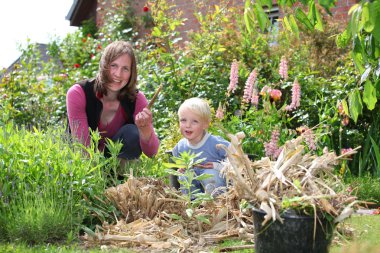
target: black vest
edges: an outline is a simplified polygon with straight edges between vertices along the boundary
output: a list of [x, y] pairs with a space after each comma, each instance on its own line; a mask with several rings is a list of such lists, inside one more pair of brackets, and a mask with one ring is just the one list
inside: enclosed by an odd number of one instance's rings
[[[86, 80], [79, 83], [84, 91], [86, 98], [86, 113], [89, 127], [93, 130], [97, 130], [100, 119], [100, 115], [103, 107], [102, 103], [96, 96], [94, 91], [94, 87], [95, 79], [91, 80]], [[135, 102], [130, 101], [128, 98], [126, 98], [120, 101], [125, 114], [127, 116], [127, 120], [126, 124], [134, 124], [133, 114], [135, 110]]]

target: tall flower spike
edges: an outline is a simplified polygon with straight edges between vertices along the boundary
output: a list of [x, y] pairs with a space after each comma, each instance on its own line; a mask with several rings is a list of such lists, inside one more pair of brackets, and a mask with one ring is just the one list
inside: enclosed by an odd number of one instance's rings
[[305, 132], [301, 134], [304, 136], [305, 140], [305, 141], [307, 144], [310, 150], [314, 150], [314, 151], [316, 150], [315, 137], [314, 133], [313, 133], [312, 129], [307, 128]]
[[292, 100], [291, 104], [286, 106], [285, 110], [290, 111], [294, 110], [295, 109], [300, 106], [301, 92], [301, 88], [299, 83], [297, 79], [296, 79], [293, 84], [292, 91]]
[[259, 101], [259, 96], [257, 86], [255, 85], [253, 89], [251, 100], [251, 104], [255, 106], [256, 106], [257, 109]]
[[285, 56], [282, 56], [280, 63], [279, 69], [279, 73], [281, 77], [282, 78], [286, 80], [288, 77], [288, 67], [287, 65], [288, 63]]
[[278, 147], [278, 143], [280, 135], [280, 133], [278, 129], [276, 129], [272, 131], [271, 138], [270, 142], [264, 143], [265, 153], [265, 154], [267, 157], [271, 157], [272, 159], [276, 159], [281, 152], [281, 148]]
[[231, 65], [230, 79], [230, 83], [228, 89], [228, 94], [233, 93], [235, 91], [238, 81], [238, 62], [234, 59]]
[[246, 82], [245, 89], [244, 88], [243, 102], [248, 103], [250, 102], [252, 96], [254, 84], [255, 84], [257, 76], [257, 72], [255, 68], [250, 74]]
[[224, 112], [223, 108], [219, 102], [219, 106], [217, 110], [215, 115], [216, 117], [217, 118], [221, 120], [224, 118]]

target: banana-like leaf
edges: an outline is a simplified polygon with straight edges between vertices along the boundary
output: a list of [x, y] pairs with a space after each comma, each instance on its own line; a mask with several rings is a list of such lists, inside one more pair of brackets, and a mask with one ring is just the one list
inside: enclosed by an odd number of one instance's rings
[[363, 98], [363, 102], [368, 106], [366, 107], [370, 110], [372, 110], [374, 109], [377, 102], [376, 91], [376, 90], [371, 81], [369, 80], [367, 80], [364, 86]]
[[356, 124], [358, 117], [358, 116], [362, 114], [362, 111], [363, 107], [361, 98], [360, 93], [358, 89], [355, 89], [349, 96], [349, 105], [350, 115], [352, 119], [353, 119]]

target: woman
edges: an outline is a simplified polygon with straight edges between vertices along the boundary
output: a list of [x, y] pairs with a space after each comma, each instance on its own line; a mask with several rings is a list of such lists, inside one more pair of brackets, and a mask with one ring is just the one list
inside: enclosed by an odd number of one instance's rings
[[99, 149], [105, 151], [105, 155], [109, 157], [109, 153], [105, 145], [105, 139], [108, 138], [114, 141], [121, 141], [123, 145], [119, 155], [123, 163], [127, 160], [137, 159], [143, 153], [150, 158], [158, 152], [159, 141], [153, 127], [151, 111], [146, 107], [148, 102], [143, 93], [136, 88], [137, 74], [136, 61], [132, 46], [130, 43], [123, 41], [115, 41], [106, 47], [102, 55], [99, 66], [99, 70], [95, 79], [83, 81], [74, 85], [68, 90], [66, 99], [67, 111], [70, 129], [73, 137], [77, 139], [87, 146], [90, 144], [91, 139], [89, 133], [89, 128], [93, 130], [98, 130], [102, 138], [99, 144]]

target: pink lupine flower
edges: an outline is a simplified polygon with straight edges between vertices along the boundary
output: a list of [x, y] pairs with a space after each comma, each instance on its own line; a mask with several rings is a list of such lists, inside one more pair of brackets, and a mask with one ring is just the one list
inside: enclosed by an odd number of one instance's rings
[[230, 79], [230, 83], [228, 89], [228, 95], [231, 91], [233, 93], [235, 90], [238, 83], [238, 62], [235, 60], [234, 59], [231, 65]]
[[258, 107], [259, 99], [258, 90], [256, 86], [253, 89], [251, 100], [251, 104], [257, 107]]
[[217, 118], [221, 120], [224, 118], [224, 111], [220, 103], [219, 106], [217, 110], [215, 115], [216, 117]]
[[293, 84], [292, 91], [292, 99], [291, 104], [286, 106], [285, 110], [290, 111], [291, 111], [299, 107], [300, 106], [301, 90], [300, 84], [299, 84], [297, 79], [296, 79]]
[[275, 102], [280, 100], [282, 95], [282, 92], [281, 91], [277, 89], [274, 89], [270, 91], [270, 98]]
[[[342, 155], [353, 150], [352, 148], [343, 148], [342, 150], [341, 148], [341, 153]], [[349, 158], [353, 157], [352, 156], [352, 155], [348, 157]]]
[[353, 150], [352, 148], [345, 148], [341, 149], [341, 154], [344, 154]]
[[277, 148], [277, 151], [276, 149], [273, 155], [273, 159], [277, 159], [282, 151], [283, 149], [284, 148], [281, 147]]
[[288, 68], [287, 63], [288, 63], [285, 56], [282, 56], [280, 63], [279, 69], [279, 73], [281, 77], [281, 78], [286, 79], [288, 78]]
[[314, 133], [311, 131], [313, 130], [306, 127], [306, 130], [302, 133], [303, 137], [304, 135], [305, 141], [307, 144], [310, 150], [316, 150], [315, 137]]
[[250, 74], [246, 82], [245, 89], [244, 88], [243, 102], [248, 103], [250, 102], [252, 95], [255, 82], [257, 77], [257, 72], [255, 68]]
[[265, 153], [265, 154], [267, 157], [271, 157], [272, 159], [276, 159], [281, 152], [280, 148], [278, 146], [278, 142], [280, 134], [279, 130], [276, 129], [272, 131], [271, 138], [270, 142], [264, 143]]

